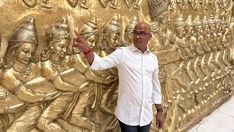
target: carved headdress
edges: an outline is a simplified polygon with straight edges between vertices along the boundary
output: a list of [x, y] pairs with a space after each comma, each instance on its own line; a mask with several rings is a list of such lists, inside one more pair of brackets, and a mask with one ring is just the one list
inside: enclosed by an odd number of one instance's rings
[[15, 55], [16, 49], [23, 43], [29, 43], [37, 45], [38, 43], [38, 38], [36, 29], [35, 24], [35, 19], [31, 18], [29, 18], [18, 26], [13, 32], [10, 36], [8, 42], [8, 46], [5, 54], [4, 55], [3, 59], [4, 63], [5, 66], [3, 67], [7, 68], [11, 67], [14, 61], [13, 62]]
[[200, 16], [197, 16], [194, 20], [194, 25], [197, 26], [201, 26], [202, 22], [201, 21]]
[[192, 17], [190, 14], [185, 21], [185, 25], [188, 26], [193, 26], [193, 22]]
[[94, 34], [98, 32], [97, 27], [97, 20], [94, 16], [93, 18], [81, 27], [80, 34], [84, 36], [86, 38], [87, 38]]
[[137, 18], [135, 15], [131, 20], [129, 24], [126, 26], [125, 33], [129, 33], [133, 32], [134, 29], [137, 23]]
[[120, 25], [118, 16], [114, 16], [110, 22], [106, 25], [103, 32], [105, 33], [120, 32]]
[[183, 27], [185, 24], [184, 20], [182, 15], [181, 14], [178, 18], [177, 16], [176, 22], [177, 23], [175, 23], [177, 27]]
[[37, 34], [35, 26], [35, 22], [34, 18], [30, 18], [24, 22], [17, 27], [13, 32], [10, 37], [8, 42], [10, 43], [8, 44], [12, 43], [16, 43], [25, 42], [30, 43], [37, 44], [38, 42]]
[[208, 23], [208, 19], [207, 16], [204, 16], [202, 20], [202, 24], [205, 25], [209, 24]]
[[62, 39], [70, 39], [70, 36], [68, 22], [67, 17], [63, 17], [57, 21], [54, 25], [47, 30], [46, 34], [45, 38], [46, 36], [46, 42], [47, 46], [50, 42], [58, 41]]
[[167, 10], [170, 0], [148, 0], [149, 9], [150, 11], [152, 21], [153, 20], [155, 19], [161, 14], [165, 11]]

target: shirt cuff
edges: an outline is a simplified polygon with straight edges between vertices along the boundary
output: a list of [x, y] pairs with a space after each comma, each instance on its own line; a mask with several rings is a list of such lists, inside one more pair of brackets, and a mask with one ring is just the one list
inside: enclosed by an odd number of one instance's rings
[[153, 97], [152, 101], [153, 101], [154, 104], [161, 104], [162, 102], [162, 97]]
[[95, 52], [94, 54], [94, 59], [90, 67], [90, 69], [95, 70], [96, 70], [98, 66], [98, 62], [100, 62], [97, 60], [101, 59]]

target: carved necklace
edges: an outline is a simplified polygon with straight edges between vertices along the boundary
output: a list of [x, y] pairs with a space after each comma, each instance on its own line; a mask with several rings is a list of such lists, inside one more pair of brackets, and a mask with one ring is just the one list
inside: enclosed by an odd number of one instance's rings
[[32, 71], [31, 65], [33, 64], [30, 64], [30, 65], [23, 69], [20, 69], [15, 66], [13, 66], [13, 69], [18, 72], [24, 77], [28, 77], [29, 75]]

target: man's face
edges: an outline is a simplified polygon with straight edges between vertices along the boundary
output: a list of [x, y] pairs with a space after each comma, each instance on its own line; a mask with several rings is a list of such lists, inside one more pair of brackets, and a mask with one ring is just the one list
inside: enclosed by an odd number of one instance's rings
[[24, 43], [20, 44], [20, 46], [16, 51], [16, 55], [15, 53], [16, 57], [15, 56], [16, 60], [17, 61], [23, 64], [27, 65], [31, 63], [33, 55], [35, 51], [35, 45], [31, 43]]
[[55, 42], [51, 45], [51, 49], [53, 54], [56, 55], [61, 58], [64, 58], [65, 56], [66, 51], [69, 43], [68, 39], [62, 39], [61, 41], [57, 41]]
[[143, 23], [139, 23], [141, 24], [137, 24], [134, 29], [133, 34], [133, 41], [134, 45], [138, 48], [141, 47], [145, 47], [148, 43], [152, 36], [150, 32], [150, 27], [147, 25]]

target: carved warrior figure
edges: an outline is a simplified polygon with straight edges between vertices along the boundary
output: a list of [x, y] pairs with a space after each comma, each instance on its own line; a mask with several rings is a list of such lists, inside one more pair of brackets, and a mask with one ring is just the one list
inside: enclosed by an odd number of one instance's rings
[[10, 92], [16, 96], [20, 100], [25, 104], [21, 107], [27, 107], [25, 111], [21, 114], [21, 116], [14, 120], [11, 126], [6, 130], [10, 132], [12, 131], [23, 132], [32, 130], [34, 126], [42, 111], [41, 102], [42, 101], [52, 100], [60, 94], [51, 83], [44, 78], [40, 74], [40, 65], [34, 62], [35, 55], [34, 54], [38, 44], [37, 36], [35, 26], [34, 19], [30, 18], [19, 26], [11, 35], [8, 42], [8, 46], [3, 58], [5, 70], [1, 72], [1, 77], [0, 84]]
[[[116, 117], [113, 115], [116, 104], [115, 105], [116, 99], [115, 94], [117, 86], [117, 82], [115, 81], [111, 85], [96, 84], [93, 86], [95, 93], [94, 101], [93, 102], [91, 108], [95, 110], [99, 110], [105, 114], [110, 114], [112, 115], [107, 117], [106, 120], [103, 124], [103, 121], [100, 121], [102, 117], [98, 117], [101, 116], [98, 114], [94, 116], [97, 116], [97, 124], [98, 122], [101, 126], [102, 127], [100, 128], [104, 130], [99, 130], [101, 131], [106, 131], [103, 129], [113, 130], [111, 129], [116, 129], [116, 125], [114, 124], [116, 120], [112, 117]], [[101, 53], [100, 53], [99, 42], [99, 36], [97, 28], [97, 19], [95, 18], [93, 18], [81, 27], [80, 34], [84, 36], [87, 39], [89, 46], [94, 48], [92, 49], [97, 51], [96, 52], [100, 54], [101, 54], [105, 51], [101, 51]], [[106, 78], [106, 80], [111, 80], [109, 79], [115, 80], [117, 77], [110, 71], [115, 71], [113, 70], [107, 70], [103, 71], [91, 71], [97, 76]], [[80, 108], [79, 104], [78, 106], [77, 104], [77, 108]], [[104, 124], [107, 122], [108, 122], [108, 124]], [[86, 104], [86, 108], [88, 104]], [[107, 55], [105, 54], [104, 54], [102, 55]]]
[[23, 1], [27, 6], [32, 8], [36, 6], [37, 4], [37, 0], [23, 0]]
[[99, 1], [104, 8], [106, 8], [110, 2], [110, 7], [114, 9], [117, 9], [119, 5], [118, 4], [118, 0], [99, 0]]
[[[18, 112], [22, 109], [26, 107], [24, 107], [24, 102], [20, 101], [15, 95], [10, 92], [5, 88], [1, 86], [1, 82], [0, 85], [0, 131], [4, 131], [12, 122], [12, 120], [9, 120], [8, 114], [12, 114]], [[0, 74], [1, 74], [3, 66], [3, 61], [1, 57], [0, 59]], [[1, 49], [1, 33], [0, 35], [0, 51]], [[2, 80], [2, 76], [0, 76], [0, 80]]]
[[[109, 83], [112, 81], [105, 78], [99, 77], [94, 74], [88, 69], [87, 62], [81, 58], [85, 58], [79, 54], [67, 55], [67, 50], [69, 46], [70, 42], [70, 38], [69, 27], [66, 16], [59, 20], [51, 27], [47, 30], [46, 37], [46, 47], [48, 51], [48, 55], [42, 64], [42, 71], [50, 77], [46, 79], [57, 80], [58, 84], [56, 86], [60, 87], [62, 94], [52, 102], [50, 104], [43, 113], [40, 117], [38, 127], [45, 131], [66, 131], [66, 129], [62, 128], [60, 124], [55, 122], [55, 120], [60, 119], [60, 121], [64, 119], [76, 126], [93, 131], [94, 131], [95, 124], [85, 115], [85, 109], [90, 102], [90, 96], [92, 96], [93, 85], [91, 84], [92, 82], [99, 83]], [[62, 119], [59, 115], [63, 114]]]
[[187, 43], [186, 44], [185, 31], [185, 23], [182, 16], [179, 16], [176, 21], [176, 34], [179, 36], [177, 37], [183, 41], [178, 41], [178, 38], [177, 41], [175, 43], [179, 54], [182, 59], [184, 59], [188, 58], [191, 53], [191, 52]]
[[93, 18], [81, 27], [80, 31], [80, 35], [84, 36], [85, 39], [87, 39], [89, 46], [90, 47], [94, 50], [97, 50], [97, 44], [99, 41], [98, 29], [97, 24], [97, 18], [93, 17]]
[[125, 29], [125, 33], [124, 36], [126, 43], [131, 44], [132, 42], [132, 35], [134, 28], [137, 23], [137, 18], [138, 17], [134, 16], [127, 25]]
[[[85, 9], [87, 9], [92, 5], [89, 4], [89, 0], [81, 0], [80, 4], [80, 8], [81, 7]], [[70, 5], [74, 8], [76, 7], [79, 1], [80, 0], [67, 0]]]
[[103, 31], [103, 36], [102, 41], [100, 46], [101, 48], [106, 50], [106, 54], [105, 52], [102, 56], [105, 56], [110, 53], [114, 51], [116, 48], [121, 46], [120, 43], [121, 43], [120, 40], [120, 33], [121, 33], [120, 29], [120, 25], [118, 16], [114, 16], [109, 23], [106, 24]]
[[[37, 0], [23, 0], [23, 1], [25, 4], [26, 5], [31, 8], [34, 8], [37, 4]], [[51, 6], [49, 1], [51, 0], [41, 0], [41, 7], [50, 9], [51, 8], [53, 7]]]
[[127, 7], [131, 9], [132, 8], [136, 9], [140, 9], [140, 4], [139, 6], [140, 0], [125, 0], [125, 2], [127, 6]]

